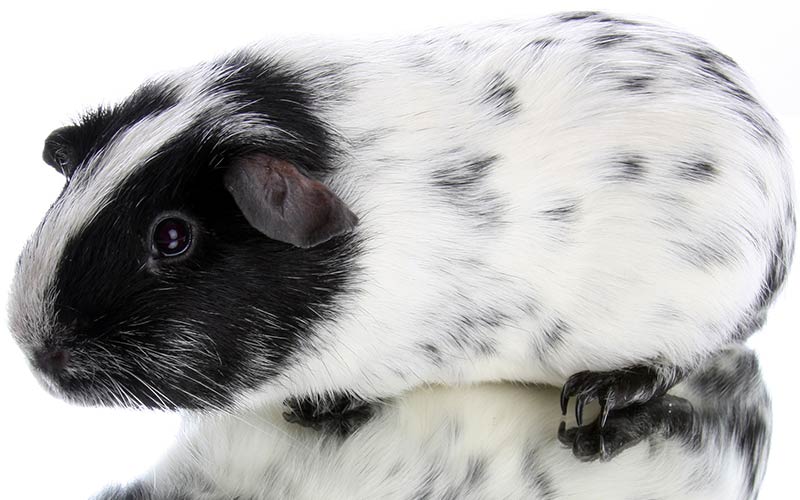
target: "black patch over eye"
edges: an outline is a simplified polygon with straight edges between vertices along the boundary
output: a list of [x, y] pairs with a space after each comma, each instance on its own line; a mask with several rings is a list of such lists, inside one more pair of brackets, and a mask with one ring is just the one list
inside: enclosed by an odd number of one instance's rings
[[176, 257], [186, 252], [190, 247], [192, 240], [191, 230], [189, 224], [183, 220], [175, 217], [172, 217], [161, 220], [155, 227], [153, 237], [154, 246], [157, 252], [160, 257]]

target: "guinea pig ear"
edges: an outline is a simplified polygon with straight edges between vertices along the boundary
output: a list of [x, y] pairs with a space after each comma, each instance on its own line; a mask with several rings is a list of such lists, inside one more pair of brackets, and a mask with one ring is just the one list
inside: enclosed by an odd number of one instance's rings
[[53, 131], [45, 140], [42, 156], [44, 161], [63, 175], [68, 178], [72, 176], [78, 163], [76, 157], [74, 148], [68, 139], [69, 132], [73, 130], [73, 127], [63, 127]]
[[304, 175], [292, 163], [259, 153], [235, 160], [227, 169], [224, 175], [225, 187], [232, 195], [243, 214], [250, 224], [270, 238], [305, 248], [316, 246], [334, 237], [351, 231], [358, 222], [357, 218], [344, 203], [325, 185]]

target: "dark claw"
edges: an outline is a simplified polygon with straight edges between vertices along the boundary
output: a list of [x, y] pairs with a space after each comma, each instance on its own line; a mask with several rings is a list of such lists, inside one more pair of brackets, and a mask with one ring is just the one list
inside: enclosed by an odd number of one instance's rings
[[[611, 411], [604, 410], [594, 422], [583, 426], [568, 428], [564, 421], [560, 422], [557, 435], [560, 443], [571, 450], [574, 456], [581, 461], [609, 461], [627, 449], [646, 439], [664, 440], [678, 437], [687, 441], [694, 437], [693, 422], [693, 409], [688, 401], [670, 395], [666, 395], [641, 405], [634, 405]], [[613, 395], [607, 398], [608, 404], [612, 401]], [[601, 425], [605, 417], [605, 426]], [[603, 408], [610, 408], [610, 403]]]
[[608, 394], [604, 397], [600, 399], [600, 404], [601, 410], [599, 424], [601, 428], [605, 426], [610, 412], [614, 405], [613, 390], [610, 390]]
[[573, 375], [567, 380], [562, 389], [560, 400], [562, 415], [566, 415], [569, 399], [574, 396], [576, 400], [576, 421], [580, 427], [583, 422], [583, 412], [585, 405], [599, 399], [601, 407], [600, 426], [605, 425], [609, 412], [635, 404], [641, 404], [663, 395], [671, 387], [683, 377], [683, 371], [674, 368], [647, 366], [635, 366], [627, 369], [602, 372], [583, 371]]
[[560, 399], [561, 408], [562, 416], [566, 416], [568, 404], [570, 396], [569, 391], [570, 384], [567, 381], [562, 388]]
[[576, 399], [575, 413], [576, 419], [578, 426], [583, 426], [583, 414], [585, 402], [585, 398], [579, 395]]

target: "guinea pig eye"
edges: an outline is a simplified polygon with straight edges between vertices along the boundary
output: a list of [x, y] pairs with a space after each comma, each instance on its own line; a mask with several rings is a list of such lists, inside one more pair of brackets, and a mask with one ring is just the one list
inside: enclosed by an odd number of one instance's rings
[[188, 223], [178, 218], [172, 217], [160, 221], [155, 227], [153, 237], [155, 249], [161, 257], [176, 257], [186, 252], [189, 248], [191, 244], [191, 231]]

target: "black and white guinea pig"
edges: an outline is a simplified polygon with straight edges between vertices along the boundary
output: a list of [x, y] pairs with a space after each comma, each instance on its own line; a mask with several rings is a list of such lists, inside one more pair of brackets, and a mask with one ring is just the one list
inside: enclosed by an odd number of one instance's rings
[[55, 393], [74, 402], [176, 408], [227, 408], [294, 396], [344, 393], [369, 399], [395, 394], [420, 384], [515, 380], [564, 385], [563, 406], [576, 395], [578, 419], [584, 403], [598, 398], [608, 410], [659, 395], [709, 355], [757, 330], [787, 271], [794, 240], [792, 180], [780, 130], [735, 62], [699, 39], [654, 24], [589, 12], [388, 40], [341, 42], [310, 40], [255, 46], [145, 84], [120, 104], [90, 112], [73, 125], [55, 130], [45, 141], [44, 160], [66, 176], [66, 185], [21, 254], [11, 295], [11, 328], [41, 379]]

